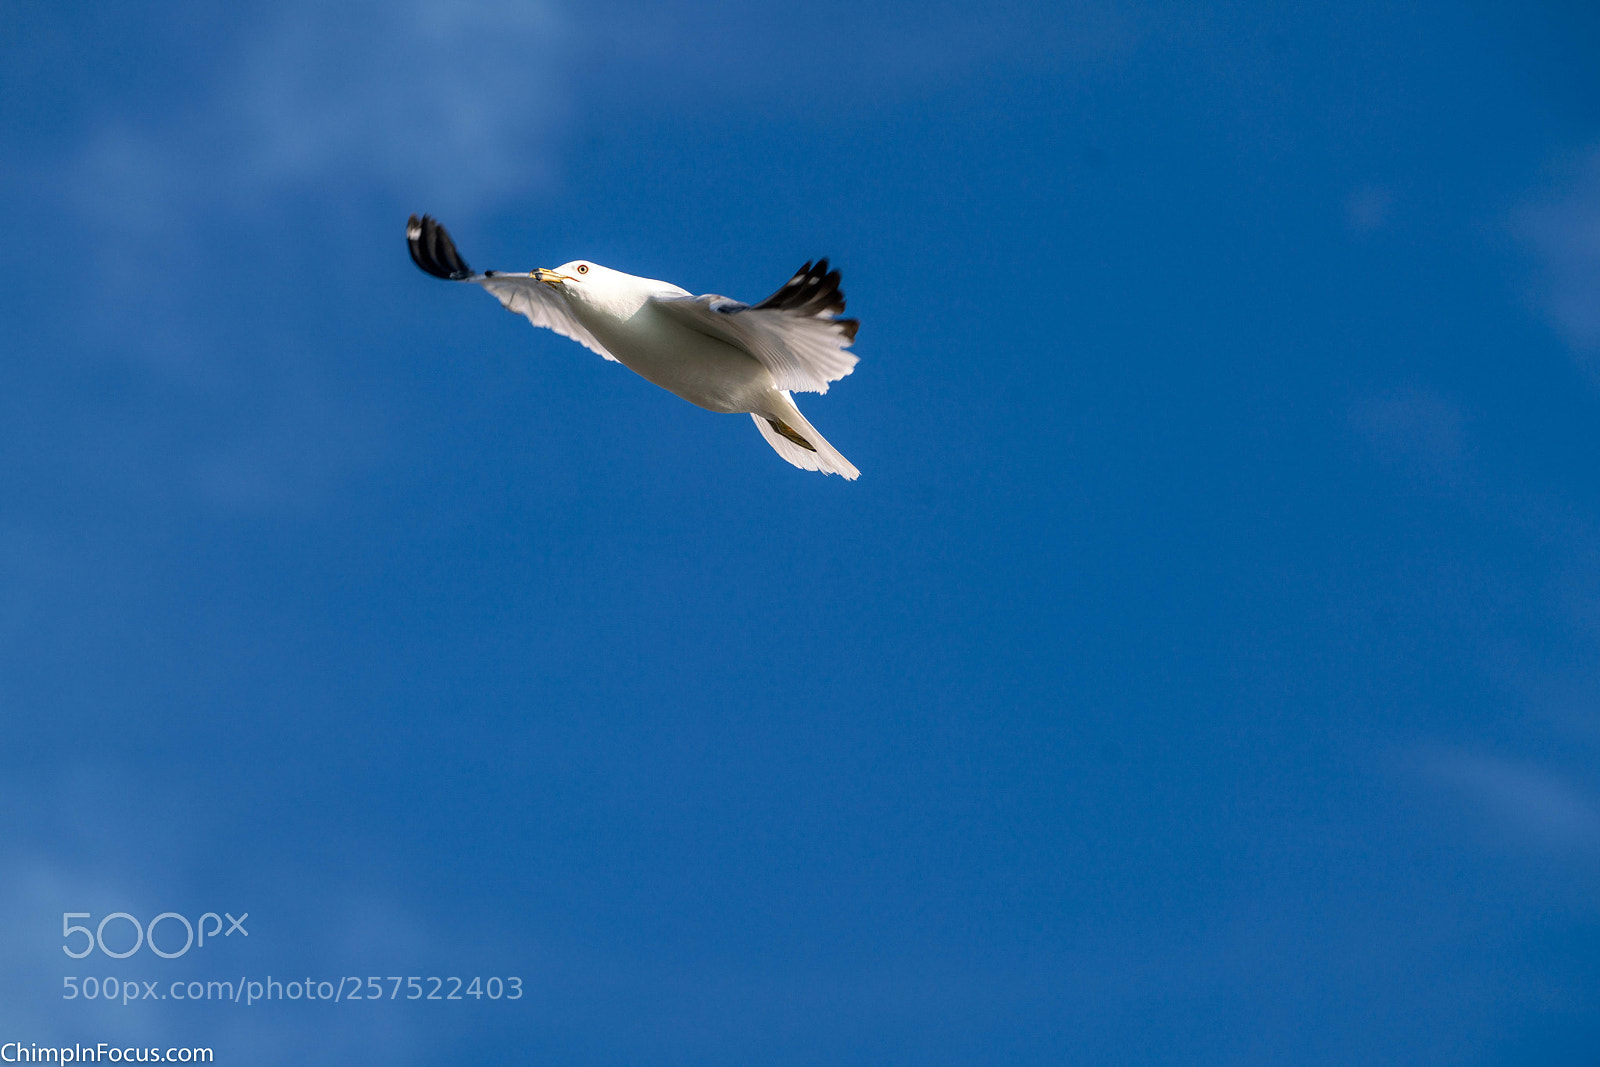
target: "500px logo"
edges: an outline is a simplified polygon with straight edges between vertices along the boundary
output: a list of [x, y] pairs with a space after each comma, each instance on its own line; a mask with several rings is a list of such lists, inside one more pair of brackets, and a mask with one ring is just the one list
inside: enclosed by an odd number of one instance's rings
[[[249, 936], [243, 924], [249, 913], [245, 912], [236, 919], [229, 913], [204, 912], [196, 924], [176, 912], [164, 912], [149, 921], [148, 926], [142, 926], [137, 918], [126, 912], [115, 912], [102, 917], [93, 932], [86, 926], [72, 924], [73, 919], [92, 919], [92, 913], [63, 913], [63, 953], [74, 959], [85, 958], [97, 948], [108, 957], [122, 959], [131, 956], [145, 945], [160, 958], [173, 959], [185, 955], [192, 946], [204, 947], [208, 936], [214, 940], [220, 932], [225, 937], [238, 933]], [[105, 936], [107, 926], [118, 920], [130, 925], [134, 935], [132, 946], [122, 952], [107, 947]], [[185, 932], [185, 940], [180, 948], [167, 952], [156, 944], [156, 929], [164, 922], [181, 925]], [[85, 941], [81, 951], [74, 951], [70, 941], [76, 933], [84, 935]], [[224, 915], [230, 924], [223, 933]], [[208, 919], [214, 923], [209, 931], [206, 926]], [[113, 938], [125, 944], [126, 938]], [[117, 933], [121, 927], [113, 926], [113, 932]], [[173, 939], [165, 933], [170, 945]]]

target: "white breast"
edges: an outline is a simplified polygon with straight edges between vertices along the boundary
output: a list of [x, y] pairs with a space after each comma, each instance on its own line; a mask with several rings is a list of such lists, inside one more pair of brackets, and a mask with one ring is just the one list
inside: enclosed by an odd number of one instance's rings
[[770, 372], [752, 356], [730, 345], [687, 328], [661, 312], [648, 301], [623, 320], [574, 302], [574, 313], [616, 359], [651, 382], [699, 406], [720, 413], [744, 413], [763, 409], [762, 399], [775, 388]]

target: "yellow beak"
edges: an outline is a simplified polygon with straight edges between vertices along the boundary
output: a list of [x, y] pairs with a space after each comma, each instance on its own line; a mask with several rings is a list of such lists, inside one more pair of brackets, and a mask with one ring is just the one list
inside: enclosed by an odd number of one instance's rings
[[534, 279], [554, 286], [563, 284], [571, 279], [552, 270], [537, 268], [531, 272]]

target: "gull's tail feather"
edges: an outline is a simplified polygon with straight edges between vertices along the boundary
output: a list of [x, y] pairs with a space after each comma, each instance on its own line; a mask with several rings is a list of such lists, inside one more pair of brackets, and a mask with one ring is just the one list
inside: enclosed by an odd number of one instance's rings
[[430, 275], [448, 280], [461, 280], [472, 277], [473, 273], [458, 252], [447, 230], [432, 217], [412, 215], [408, 220], [407, 236], [411, 257], [418, 267]]
[[839, 474], [848, 481], [859, 477], [859, 470], [820, 435], [801, 415], [787, 392], [780, 392], [783, 402], [778, 413], [772, 417], [754, 412], [751, 416], [762, 436], [784, 460], [801, 469], [820, 471], [826, 474]]

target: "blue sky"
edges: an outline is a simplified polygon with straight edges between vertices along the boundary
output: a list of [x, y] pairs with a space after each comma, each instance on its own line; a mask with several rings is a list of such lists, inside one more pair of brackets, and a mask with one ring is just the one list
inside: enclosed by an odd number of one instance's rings
[[[846, 5], [407, 3], [8, 5], [0, 9], [0, 184], [7, 211], [0, 402], [0, 1040], [213, 1045], [219, 1062], [1581, 1064], [1600, 1043], [1600, 155], [1599, 18], [1581, 5]], [[748, 300], [769, 293], [805, 258], [832, 256], [861, 327], [858, 371], [802, 410], [864, 474], [853, 485], [788, 468], [743, 419], [712, 416], [410, 264], [402, 223], [420, 210], [440, 216], [474, 266], [518, 270], [580, 258]], [[90, 1003], [61, 1000], [65, 975], [132, 979], [521, 975], [519, 1003]], [[61, 914], [250, 912], [249, 932], [176, 960], [61, 956]]]

